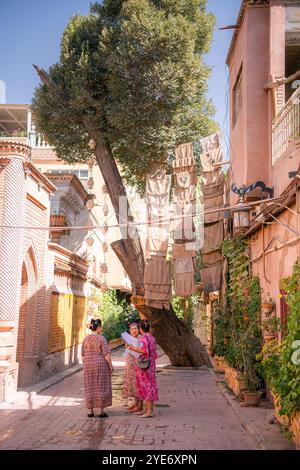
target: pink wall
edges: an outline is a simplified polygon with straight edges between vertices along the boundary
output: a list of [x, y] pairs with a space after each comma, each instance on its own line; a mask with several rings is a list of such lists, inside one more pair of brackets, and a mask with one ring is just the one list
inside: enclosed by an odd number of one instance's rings
[[[268, 81], [269, 49], [269, 22], [268, 7], [264, 8], [248, 8], [238, 34], [234, 50], [229, 65], [230, 74], [231, 106], [230, 127], [232, 150], [231, 156], [232, 166], [232, 172], [231, 181], [237, 183], [238, 187], [243, 184], [249, 185], [260, 179], [268, 184], [268, 158], [270, 150], [270, 144], [267, 132], [269, 119], [268, 114], [268, 98], [266, 93], [263, 89], [264, 84]], [[240, 68], [242, 63], [242, 88], [243, 104], [236, 123], [233, 127], [233, 90]], [[231, 204], [236, 200], [236, 196], [231, 193]]]
[[[279, 223], [275, 221], [270, 225], [264, 225], [261, 230], [255, 233], [251, 238], [251, 255], [253, 274], [259, 276], [261, 287], [266, 295], [268, 291], [276, 304], [276, 315], [280, 316], [280, 283], [281, 279], [288, 277], [292, 274], [295, 261], [300, 255], [300, 241], [294, 241], [296, 236]], [[278, 220], [299, 232], [300, 228], [299, 216], [287, 210], [277, 216]], [[296, 203], [290, 208], [296, 212]], [[298, 189], [298, 202], [300, 197], [300, 193]], [[263, 258], [264, 250], [267, 252]]]

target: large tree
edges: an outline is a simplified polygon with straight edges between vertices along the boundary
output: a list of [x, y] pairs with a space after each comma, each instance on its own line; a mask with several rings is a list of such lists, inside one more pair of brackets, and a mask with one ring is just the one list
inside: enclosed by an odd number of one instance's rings
[[[154, 161], [167, 162], [167, 156], [178, 144], [195, 140], [208, 134], [213, 128], [211, 103], [205, 99], [209, 70], [202, 60], [202, 54], [208, 51], [213, 29], [214, 17], [206, 12], [206, 0], [106, 0], [92, 5], [88, 16], [73, 16], [62, 35], [60, 61], [52, 66], [47, 73], [40, 73], [43, 83], [36, 89], [33, 101], [33, 109], [38, 129], [55, 148], [58, 158], [70, 163], [85, 161], [90, 156], [89, 139], [96, 141], [95, 155], [109, 192], [114, 210], [119, 218], [119, 197], [126, 198], [125, 184], [135, 185], [142, 192], [147, 171]], [[173, 365], [197, 366], [210, 363], [205, 349], [183, 322], [176, 317], [172, 310], [145, 309], [145, 314], [151, 320], [157, 340], [169, 357]], [[144, 258], [139, 238], [124, 237], [113, 243], [112, 247], [126, 270], [137, 294], [143, 293]]]

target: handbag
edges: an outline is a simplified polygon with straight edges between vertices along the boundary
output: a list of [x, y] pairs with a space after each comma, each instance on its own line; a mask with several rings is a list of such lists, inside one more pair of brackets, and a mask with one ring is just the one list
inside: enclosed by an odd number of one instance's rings
[[[151, 362], [150, 357], [144, 357], [146, 358], [140, 357], [137, 362], [138, 367], [145, 370], [149, 368]], [[149, 347], [149, 345], [147, 337], [146, 336], [148, 349], [148, 354], [150, 354]]]

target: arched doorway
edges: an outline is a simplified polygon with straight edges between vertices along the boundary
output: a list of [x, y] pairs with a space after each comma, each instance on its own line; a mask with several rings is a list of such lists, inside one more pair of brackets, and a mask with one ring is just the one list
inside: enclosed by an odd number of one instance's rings
[[23, 262], [22, 268], [21, 289], [19, 316], [18, 336], [17, 345], [17, 355], [16, 359], [19, 364], [18, 387], [28, 385], [34, 381], [34, 376], [36, 364], [34, 347], [35, 348], [36, 314], [37, 277], [36, 263], [34, 253], [32, 248], [30, 248]]

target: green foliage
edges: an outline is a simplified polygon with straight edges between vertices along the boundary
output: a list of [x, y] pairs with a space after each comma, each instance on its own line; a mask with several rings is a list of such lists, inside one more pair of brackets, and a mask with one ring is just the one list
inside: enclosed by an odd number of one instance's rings
[[294, 264], [293, 274], [290, 278], [283, 280], [280, 287], [287, 292], [286, 299], [289, 309], [286, 334], [282, 343], [280, 344], [276, 341], [271, 342], [265, 346], [258, 358], [261, 362], [261, 367], [264, 375], [275, 392], [279, 396], [280, 414], [286, 414], [290, 416], [300, 411], [300, 365], [293, 360], [293, 356], [295, 352], [295, 342], [300, 340], [300, 259]]
[[266, 318], [262, 323], [263, 330], [270, 334], [278, 334], [281, 329], [281, 322], [279, 318], [269, 316], [271, 317]]
[[199, 295], [195, 294], [193, 296], [184, 297], [174, 296], [171, 301], [172, 307], [177, 317], [184, 321], [185, 321], [185, 308], [184, 306], [186, 301], [186, 323], [190, 330], [192, 330], [193, 326], [194, 310], [200, 301]]
[[122, 332], [127, 331], [130, 323], [134, 321], [139, 321], [139, 317], [138, 312], [129, 305], [125, 294], [115, 289], [106, 291], [103, 295], [99, 295], [98, 300], [98, 316], [102, 319], [103, 334], [108, 341], [119, 338]]
[[179, 143], [196, 140], [217, 129], [211, 119], [214, 107], [205, 98], [209, 69], [203, 62], [201, 56], [209, 50], [215, 18], [206, 12], [206, 0], [106, 0], [101, 4], [95, 2], [87, 16], [76, 15], [71, 19], [62, 36], [60, 62], [52, 66], [49, 71], [50, 87], [43, 83], [36, 89], [33, 101], [33, 109], [38, 129], [56, 150], [58, 157], [69, 163], [85, 161], [89, 153], [87, 146], [90, 130], [97, 131], [106, 145], [110, 146], [121, 165], [124, 178], [131, 184], [141, 187], [147, 170], [152, 161], [166, 161], [168, 153]]
[[214, 336], [213, 350], [216, 355], [221, 356], [226, 356], [227, 362], [231, 365], [234, 360], [231, 356], [230, 351], [230, 343], [228, 346], [225, 342], [229, 341], [230, 321], [230, 317], [227, 311], [222, 310], [219, 303], [215, 303], [214, 306], [212, 317]]
[[222, 320], [217, 320], [217, 335], [220, 339], [217, 343], [217, 349], [221, 345], [221, 335], [223, 335], [228, 338], [228, 342], [223, 349], [223, 354], [228, 364], [242, 372], [250, 390], [256, 390], [259, 386], [259, 379], [257, 355], [260, 351], [262, 342], [262, 337], [260, 321], [261, 299], [261, 290], [258, 278], [249, 274], [249, 263], [248, 248], [245, 240], [242, 236], [237, 238], [224, 242], [223, 252], [228, 261], [228, 270], [226, 300], [226, 311], [218, 314], [219, 319], [223, 314]]

